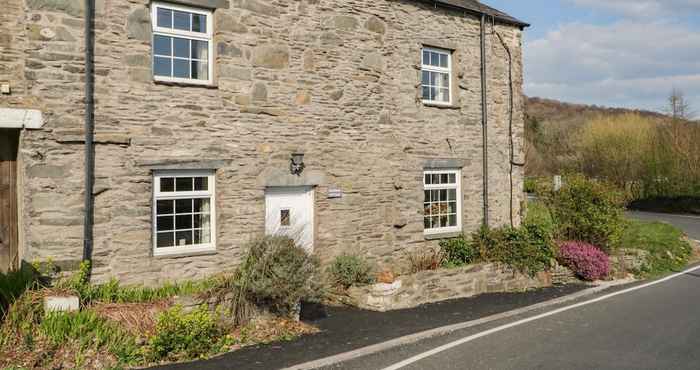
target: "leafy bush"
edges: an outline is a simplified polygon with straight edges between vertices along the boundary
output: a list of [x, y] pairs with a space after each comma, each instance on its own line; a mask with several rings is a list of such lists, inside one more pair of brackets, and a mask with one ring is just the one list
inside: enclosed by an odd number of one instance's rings
[[610, 271], [610, 263], [607, 255], [598, 248], [588, 243], [577, 241], [569, 241], [561, 244], [559, 250], [559, 259], [562, 264], [570, 268], [578, 276], [585, 280], [592, 281], [601, 279], [607, 277]]
[[430, 249], [424, 251], [418, 251], [407, 253], [408, 265], [410, 273], [415, 273], [423, 271], [437, 270], [443, 265], [444, 259], [443, 251]]
[[243, 263], [236, 279], [242, 291], [249, 295], [252, 301], [260, 305], [268, 307], [281, 314], [290, 314], [301, 300], [316, 301], [322, 297], [323, 292], [320, 275], [320, 262], [316, 257], [308, 254], [301, 248], [297, 247], [292, 239], [284, 236], [265, 236], [250, 243], [248, 255]]
[[185, 314], [181, 306], [176, 306], [160, 314], [158, 318], [155, 335], [149, 341], [149, 347], [152, 357], [157, 360], [164, 358], [176, 360], [183, 359], [201, 358], [209, 354], [221, 335], [221, 331], [217, 325], [216, 320], [205, 306]]
[[479, 252], [462, 234], [460, 237], [442, 240], [439, 244], [444, 257], [443, 264], [446, 267], [457, 267], [466, 265], [474, 262], [480, 258]]
[[625, 227], [624, 212], [625, 196], [613, 186], [604, 182], [590, 180], [578, 174], [567, 178], [563, 187], [558, 191], [551, 191], [543, 195], [544, 200], [558, 229], [558, 238], [564, 240], [581, 240], [599, 246], [608, 253], [614, 249]]
[[690, 245], [684, 238], [683, 232], [675, 227], [669, 224], [658, 222], [630, 221], [630, 225], [625, 231], [621, 239], [620, 248], [639, 249], [647, 251], [650, 255], [646, 265], [641, 272], [652, 276], [674, 271], [679, 271], [685, 267], [692, 253], [692, 249]]
[[478, 250], [482, 260], [503, 263], [523, 273], [534, 275], [551, 267], [551, 262], [555, 255], [553, 241], [550, 231], [542, 225], [526, 223], [519, 229], [508, 227], [496, 229], [490, 229], [484, 226], [472, 235], [472, 245]]
[[333, 284], [347, 289], [348, 288], [353, 285], [364, 285], [372, 283], [374, 280], [372, 274], [372, 266], [365, 260], [358, 256], [344, 254], [335, 258], [333, 264], [327, 269]]

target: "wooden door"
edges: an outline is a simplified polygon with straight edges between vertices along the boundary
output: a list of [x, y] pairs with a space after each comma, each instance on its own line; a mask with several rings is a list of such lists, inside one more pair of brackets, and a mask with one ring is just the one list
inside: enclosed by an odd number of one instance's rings
[[17, 200], [17, 168], [18, 130], [8, 129], [0, 129], [0, 272], [5, 272], [10, 269], [14, 269], [18, 267], [19, 263], [18, 248], [18, 223]]

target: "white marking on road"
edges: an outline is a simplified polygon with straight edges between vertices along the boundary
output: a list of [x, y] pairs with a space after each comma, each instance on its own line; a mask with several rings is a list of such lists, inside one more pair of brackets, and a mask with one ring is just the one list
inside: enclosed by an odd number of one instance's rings
[[609, 299], [616, 296], [629, 293], [638, 290], [662, 283], [694, 271], [700, 269], [700, 266], [696, 266], [682, 272], [648, 283], [605, 295], [600, 297], [561, 308], [528, 318], [517, 321], [484, 331], [443, 345], [419, 354], [397, 363], [383, 369], [384, 370], [397, 370], [417, 362], [424, 359], [458, 346], [495, 333], [514, 327], [554, 315], [577, 308]]

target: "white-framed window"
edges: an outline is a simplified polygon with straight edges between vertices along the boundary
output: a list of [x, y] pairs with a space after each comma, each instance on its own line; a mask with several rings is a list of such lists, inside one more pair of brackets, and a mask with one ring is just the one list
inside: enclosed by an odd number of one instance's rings
[[154, 255], [163, 255], [216, 250], [215, 178], [214, 170], [170, 171], [154, 171], [153, 184], [154, 191], [153, 196], [153, 241]]
[[431, 234], [453, 232], [462, 232], [461, 210], [462, 206], [461, 185], [461, 170], [456, 169], [454, 170], [428, 170], [424, 171], [424, 230], [426, 234]]
[[424, 103], [450, 105], [452, 102], [451, 94], [452, 90], [452, 52], [448, 50], [428, 47], [423, 47], [422, 52], [422, 98]]
[[208, 10], [157, 2], [152, 2], [152, 21], [153, 29], [152, 52], [153, 56], [152, 67], [154, 79], [161, 81], [203, 84], [211, 84], [213, 72], [213, 45], [212, 41], [213, 29], [212, 12]]

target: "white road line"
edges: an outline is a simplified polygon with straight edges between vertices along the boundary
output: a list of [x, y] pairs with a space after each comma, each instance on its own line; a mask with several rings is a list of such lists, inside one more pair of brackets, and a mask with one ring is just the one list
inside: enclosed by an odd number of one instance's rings
[[674, 274], [659, 280], [626, 289], [583, 302], [564, 307], [538, 315], [507, 324], [478, 333], [446, 344], [427, 351], [385, 368], [382, 370], [397, 370], [442, 352], [480, 338], [514, 327], [554, 315], [580, 307], [612, 298], [619, 295], [625, 294], [665, 282], [696, 270], [700, 269], [699, 265], [681, 272]]

